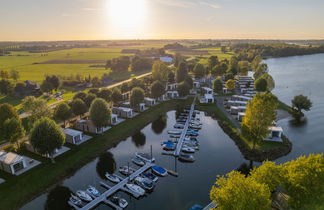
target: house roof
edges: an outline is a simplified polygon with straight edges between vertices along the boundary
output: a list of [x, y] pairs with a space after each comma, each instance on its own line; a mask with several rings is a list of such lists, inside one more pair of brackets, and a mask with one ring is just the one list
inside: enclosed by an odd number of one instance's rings
[[117, 109], [127, 112], [134, 111], [130, 108], [124, 107], [116, 107]]
[[21, 161], [25, 158], [24, 157], [14, 153], [10, 152], [7, 153], [2, 151], [0, 153], [0, 161], [5, 164], [9, 165], [20, 162]]
[[276, 126], [271, 126], [273, 127], [269, 127], [269, 131], [274, 131], [283, 132], [283, 131], [282, 127]]
[[73, 136], [77, 136], [83, 133], [80, 131], [68, 128], [65, 129], [63, 129], [63, 130], [66, 135]]
[[205, 94], [204, 97], [206, 99], [214, 99], [213, 95], [211, 94]]
[[153, 98], [145, 97], [144, 100], [151, 101], [155, 101], [155, 99]]

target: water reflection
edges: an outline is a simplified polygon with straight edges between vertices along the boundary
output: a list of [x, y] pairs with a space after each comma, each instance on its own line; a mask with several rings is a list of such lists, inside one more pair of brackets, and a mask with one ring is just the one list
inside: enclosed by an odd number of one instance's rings
[[248, 165], [245, 161], [244, 163], [240, 165], [240, 167], [236, 169], [238, 171], [246, 176], [246, 177], [250, 175], [250, 172], [253, 168], [253, 161], [250, 161]]
[[307, 123], [307, 118], [305, 117], [301, 119], [292, 119], [289, 121], [289, 125], [293, 127], [302, 127], [306, 125]]
[[107, 172], [111, 174], [112, 174], [115, 172], [116, 168], [116, 162], [112, 153], [110, 152], [106, 152], [106, 153], [100, 156], [96, 166], [96, 170], [99, 176], [103, 179], [105, 179], [105, 173]]
[[144, 134], [140, 131], [136, 133], [132, 136], [132, 141], [137, 148], [142, 147], [144, 146], [146, 142], [146, 138], [145, 134]]
[[167, 116], [165, 115], [161, 115], [158, 119], [153, 122], [152, 123], [151, 128], [155, 134], [161, 134], [166, 127], [167, 125]]
[[72, 192], [68, 187], [62, 186], [58, 186], [56, 187], [50, 191], [47, 197], [47, 199], [45, 203], [44, 209], [49, 210], [56, 210], [60, 209], [61, 210], [70, 209], [72, 208], [68, 205], [68, 201], [70, 196]]

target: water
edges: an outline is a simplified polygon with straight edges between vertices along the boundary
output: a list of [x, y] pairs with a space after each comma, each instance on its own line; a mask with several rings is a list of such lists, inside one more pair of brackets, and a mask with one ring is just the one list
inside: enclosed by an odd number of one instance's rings
[[[117, 193], [129, 201], [129, 209], [139, 210], [166, 209], [186, 209], [196, 203], [203, 205], [209, 203], [209, 191], [215, 180], [217, 174], [224, 174], [232, 170], [240, 168], [244, 169], [250, 162], [244, 159], [232, 140], [222, 131], [215, 120], [201, 113], [200, 117], [203, 123], [203, 127], [199, 134], [200, 149], [195, 155], [196, 159], [195, 163], [185, 163], [177, 162], [178, 178], [170, 176], [164, 178], [160, 178], [154, 191], [144, 198], [137, 200], [122, 192]], [[278, 124], [283, 127], [285, 133], [293, 143], [293, 151], [285, 157], [278, 158], [277, 162], [284, 162], [295, 158], [303, 154], [323, 152], [324, 144], [323, 138], [324, 110], [323, 100], [324, 96], [324, 84], [321, 80], [324, 76], [324, 54], [315, 55], [269, 59], [265, 61], [269, 66], [271, 74], [277, 83], [274, 92], [281, 100], [289, 104], [294, 95], [303, 94], [310, 97], [314, 105], [311, 111], [306, 113], [308, 121], [304, 125], [295, 126], [290, 123], [290, 118], [280, 120]], [[173, 157], [160, 155], [162, 150], [160, 144], [162, 140], [167, 139], [167, 130], [171, 129], [175, 122], [175, 111], [169, 111], [165, 116], [142, 129], [140, 133], [126, 139], [103, 155], [80, 169], [72, 176], [64, 180], [53, 190], [40, 196], [26, 205], [21, 209], [30, 209], [34, 210], [41, 209], [69, 209], [66, 203], [71, 191], [86, 188], [89, 183], [102, 190], [98, 183], [102, 180], [105, 171], [112, 171], [120, 166], [127, 165], [135, 151], [149, 152], [151, 144], [153, 148], [153, 153], [157, 160], [157, 164], [175, 171], [175, 161]], [[105, 205], [101, 205], [96, 209], [111, 209]]]

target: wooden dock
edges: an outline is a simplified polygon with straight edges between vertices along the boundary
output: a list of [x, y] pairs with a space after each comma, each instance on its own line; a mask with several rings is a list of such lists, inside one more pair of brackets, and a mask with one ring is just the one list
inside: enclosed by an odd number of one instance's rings
[[217, 207], [217, 203], [216, 205], [214, 202], [212, 202], [210, 203], [202, 209], [204, 210], [208, 210], [213, 209]]
[[176, 150], [174, 152], [174, 156], [178, 157], [180, 153], [182, 148], [183, 142], [185, 138], [190, 122], [191, 121], [195, 106], [193, 102], [193, 104], [191, 106], [189, 113], [188, 118], [183, 129], [177, 144]]
[[[144, 172], [156, 164], [150, 163], [146, 163], [146, 164], [137, 170], [132, 174], [128, 177], [125, 178], [120, 182], [113, 186], [110, 186], [102, 182], [101, 184], [104, 184], [105, 187], [109, 189], [101, 194], [101, 196], [97, 197], [92, 201], [88, 203], [84, 206], [82, 207], [78, 207], [69, 203], [72, 206], [76, 209], [79, 210], [86, 210], [91, 209], [95, 207], [100, 203], [105, 203], [112, 206], [113, 203], [106, 199], [109, 197], [113, 194], [119, 190], [124, 190], [122, 191], [130, 192], [134, 197], [135, 195], [136, 198], [137, 194], [131, 191], [124, 187], [129, 181], [131, 181]], [[114, 208], [118, 207], [115, 204]]]

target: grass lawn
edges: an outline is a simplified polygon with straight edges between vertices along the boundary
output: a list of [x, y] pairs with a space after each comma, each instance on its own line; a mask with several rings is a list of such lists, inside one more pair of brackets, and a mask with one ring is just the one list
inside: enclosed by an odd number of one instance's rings
[[0, 194], [1, 202], [0, 209], [15, 209], [20, 207], [25, 203], [42, 193], [47, 189], [67, 176], [73, 174], [78, 169], [104, 152], [108, 149], [117, 145], [121, 141], [130, 136], [156, 119], [161, 114], [178, 107], [192, 103], [192, 98], [188, 98], [187, 100], [171, 100], [160, 104], [151, 108], [135, 117], [115, 126], [102, 135], [97, 135], [91, 140], [79, 146], [70, 146], [72, 150], [57, 158], [55, 164], [53, 164], [48, 160], [35, 155], [29, 152], [22, 151], [21, 153], [42, 161], [42, 164], [27, 172], [17, 177], [16, 176], [12, 176], [4, 172], [0, 172], [0, 177], [6, 179], [6, 182], [0, 185]]
[[204, 64], [208, 62], [208, 57], [213, 56], [217, 56], [219, 60], [229, 59], [228, 60], [234, 55], [234, 52], [229, 52], [223, 53], [219, 47], [214, 47], [216, 48], [207, 48], [195, 49], [198, 50], [203, 50], [208, 51], [209, 55], [205, 55], [199, 56], [201, 58], [199, 62]]

